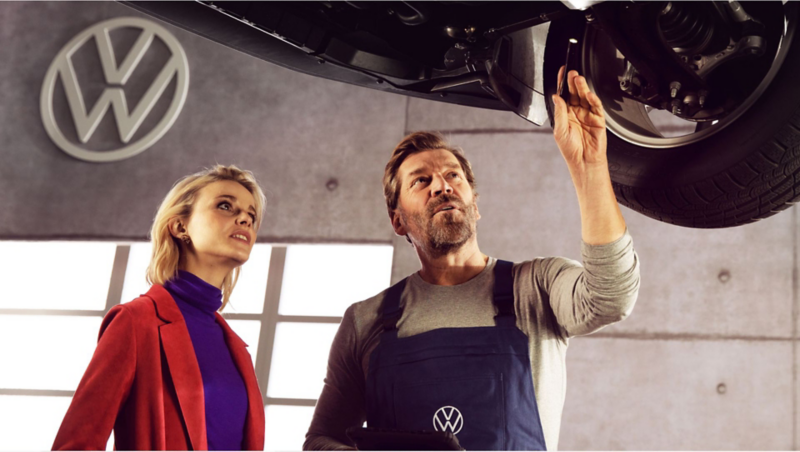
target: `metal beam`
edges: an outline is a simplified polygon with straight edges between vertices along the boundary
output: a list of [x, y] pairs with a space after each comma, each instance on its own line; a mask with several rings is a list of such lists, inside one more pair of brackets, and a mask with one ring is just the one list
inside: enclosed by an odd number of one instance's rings
[[47, 390], [25, 389], [4, 389], [0, 388], [0, 395], [7, 396], [37, 396], [60, 397], [73, 397], [75, 391], [61, 390]]
[[107, 297], [106, 304], [104, 312], [107, 313], [113, 307], [120, 304], [130, 251], [130, 245], [117, 245]]
[[268, 280], [261, 323], [261, 329], [255, 367], [257, 377], [261, 383], [262, 401], [266, 404], [270, 372], [278, 313], [287, 248], [283, 246], [272, 246], [268, 275]]
[[48, 316], [65, 316], [90, 317], [94, 316], [99, 317], [103, 317], [106, 312], [98, 310], [64, 310], [42, 309], [0, 309], [0, 315], [25, 315]]
[[278, 315], [278, 322], [303, 323], [315, 323], [334, 324], [338, 324], [342, 322], [342, 317], [332, 316], [294, 316]]
[[316, 403], [316, 399], [301, 399], [279, 398], [275, 398], [267, 397], [265, 400], [265, 405], [299, 406], [315, 407]]

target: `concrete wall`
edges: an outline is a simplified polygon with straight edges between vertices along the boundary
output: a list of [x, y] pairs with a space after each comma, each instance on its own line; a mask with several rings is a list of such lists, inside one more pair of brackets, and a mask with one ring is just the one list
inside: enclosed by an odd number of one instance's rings
[[[565, 166], [547, 127], [537, 128], [511, 114], [465, 108], [376, 92], [298, 74], [240, 54], [167, 25], [186, 49], [192, 72], [187, 104], [173, 128], [154, 148], [126, 161], [96, 165], [75, 160], [57, 149], [43, 132], [38, 102], [42, 79], [53, 56], [77, 32], [105, 18], [141, 15], [120, 5], [105, 3], [4, 3], [0, 5], [0, 177], [0, 239], [96, 238], [106, 240], [144, 240], [157, 204], [176, 178], [215, 163], [233, 163], [254, 171], [267, 190], [270, 206], [259, 240], [270, 242], [378, 242], [395, 243], [394, 281], [418, 269], [418, 262], [406, 241], [392, 236], [379, 187], [383, 167], [392, 147], [408, 130], [439, 129], [464, 148], [474, 165], [480, 193], [479, 239], [484, 253], [517, 261], [550, 254], [579, 258], [580, 225], [576, 198]], [[638, 303], [631, 318], [590, 337], [572, 339], [568, 359], [568, 392], [561, 433], [560, 449], [797, 449], [797, 209], [793, 209], [756, 224], [725, 230], [693, 230], [663, 224], [622, 208], [641, 260], [642, 284]], [[331, 177], [339, 180], [333, 192], [325, 187]], [[98, 139], [111, 139], [113, 128]]]

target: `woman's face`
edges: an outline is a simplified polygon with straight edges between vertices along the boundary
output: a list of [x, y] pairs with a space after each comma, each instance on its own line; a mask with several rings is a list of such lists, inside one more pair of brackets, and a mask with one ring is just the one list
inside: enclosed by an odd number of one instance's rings
[[254, 225], [257, 221], [254, 197], [245, 187], [235, 181], [216, 181], [199, 190], [190, 218], [184, 228], [191, 241], [188, 251], [192, 258], [206, 265], [223, 265], [232, 269], [246, 262], [256, 240]]

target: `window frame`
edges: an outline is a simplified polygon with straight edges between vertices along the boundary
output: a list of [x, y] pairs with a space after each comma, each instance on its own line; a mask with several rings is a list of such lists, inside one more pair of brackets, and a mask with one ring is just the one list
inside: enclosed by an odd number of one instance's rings
[[[279, 310], [287, 252], [289, 245], [270, 244], [271, 249], [262, 313], [222, 313], [225, 320], [260, 320], [260, 331], [254, 368], [259, 381], [264, 411], [269, 405], [282, 406], [314, 407], [318, 399], [267, 397], [277, 327], [278, 323], [333, 324], [340, 324], [343, 316], [320, 316], [286, 315], [279, 314]], [[105, 306], [103, 310], [49, 309], [30, 309], [0, 308], [0, 315], [7, 316], [19, 315], [38, 316], [83, 316], [103, 318], [115, 306], [120, 304], [132, 245], [117, 243]], [[26, 389], [0, 388], [0, 395], [19, 396], [74, 397], [75, 390]], [[392, 246], [392, 242], [382, 243], [370, 242], [362, 245], [381, 245]], [[392, 252], [391, 272], [394, 265], [394, 252]], [[357, 246], [362, 244], [347, 243], [342, 245], [353, 245]]]

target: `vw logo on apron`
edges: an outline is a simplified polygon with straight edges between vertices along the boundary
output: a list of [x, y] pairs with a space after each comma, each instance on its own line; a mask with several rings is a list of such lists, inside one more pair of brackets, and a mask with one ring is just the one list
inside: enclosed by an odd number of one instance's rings
[[463, 427], [464, 421], [461, 412], [456, 408], [452, 406], [445, 406], [438, 409], [434, 415], [433, 419], [433, 423], [435, 431], [451, 432], [455, 434], [459, 433]]

